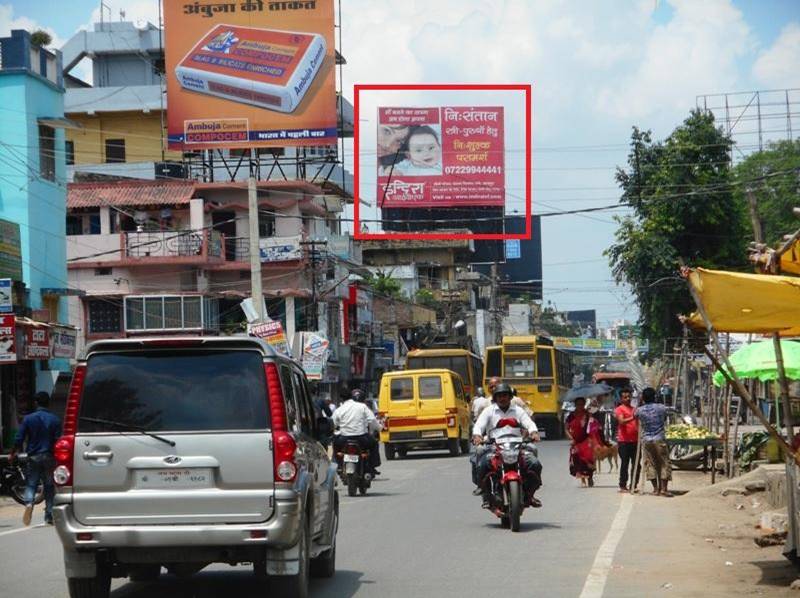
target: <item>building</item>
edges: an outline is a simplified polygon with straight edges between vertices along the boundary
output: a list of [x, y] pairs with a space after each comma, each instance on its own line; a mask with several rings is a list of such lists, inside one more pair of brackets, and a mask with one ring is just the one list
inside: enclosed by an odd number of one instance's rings
[[[167, 98], [163, 81], [164, 60], [162, 32], [150, 23], [139, 29], [132, 22], [105, 22], [94, 24], [94, 31], [79, 31], [63, 45], [64, 73], [72, 73], [84, 58], [92, 58], [92, 85], [69, 76], [65, 99], [65, 110], [70, 119], [81, 124], [81, 129], [68, 132], [66, 145], [69, 180], [84, 180], [89, 176], [120, 176], [144, 179], [169, 178], [188, 178], [210, 182], [244, 180], [251, 174], [260, 180], [307, 180], [333, 193], [352, 196], [353, 176], [337, 162], [337, 147], [279, 148], [260, 148], [253, 150], [210, 150], [184, 153], [167, 150], [166, 118]], [[353, 133], [353, 106], [339, 96], [340, 137], [351, 137]], [[344, 58], [337, 53], [337, 63], [344, 64]]]
[[3, 99], [0, 134], [0, 278], [11, 280], [12, 288], [3, 287], [5, 296], [13, 289], [12, 297], [0, 307], [3, 322], [0, 340], [0, 443], [7, 448], [20, 417], [33, 408], [31, 397], [38, 390], [52, 392], [60, 373], [69, 373], [69, 352], [63, 353], [63, 345], [54, 353], [50, 341], [59, 341], [56, 324], [68, 322], [67, 303], [64, 296], [70, 293], [66, 269], [65, 227], [66, 171], [64, 157], [64, 128], [72, 124], [64, 118], [63, 103], [64, 89], [60, 53], [34, 45], [27, 30], [14, 30], [9, 37], [0, 39], [0, 93]]

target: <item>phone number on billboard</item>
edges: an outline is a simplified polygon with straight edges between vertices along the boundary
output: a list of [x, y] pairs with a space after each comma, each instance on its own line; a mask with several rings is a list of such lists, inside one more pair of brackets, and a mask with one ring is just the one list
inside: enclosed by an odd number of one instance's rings
[[479, 166], [475, 165], [473, 166], [446, 166], [444, 169], [445, 174], [502, 174], [503, 166]]

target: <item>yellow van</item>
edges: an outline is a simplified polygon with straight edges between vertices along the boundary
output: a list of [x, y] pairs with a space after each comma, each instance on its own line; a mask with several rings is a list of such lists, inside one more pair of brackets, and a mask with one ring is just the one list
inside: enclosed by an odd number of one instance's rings
[[379, 416], [384, 419], [381, 440], [384, 444], [386, 460], [392, 460], [397, 455], [404, 458], [409, 450], [447, 449], [453, 457], [469, 450], [470, 428], [469, 398], [465, 393], [463, 382], [458, 373], [445, 369], [419, 369], [384, 373], [381, 380], [379, 395]]

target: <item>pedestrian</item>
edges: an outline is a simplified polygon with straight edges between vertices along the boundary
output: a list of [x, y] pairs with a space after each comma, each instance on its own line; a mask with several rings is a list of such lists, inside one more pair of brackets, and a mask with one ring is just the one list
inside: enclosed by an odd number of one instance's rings
[[597, 447], [604, 446], [605, 442], [602, 436], [600, 425], [586, 408], [586, 398], [579, 397], [574, 400], [575, 410], [566, 418], [566, 433], [571, 442], [570, 449], [570, 459], [569, 466], [570, 474], [580, 480], [582, 486], [594, 486], [593, 476], [595, 469], [595, 452]]
[[666, 441], [665, 431], [668, 407], [661, 403], [656, 403], [656, 391], [649, 387], [642, 390], [642, 400], [644, 404], [636, 409], [635, 416], [640, 421], [643, 441], [643, 450], [645, 465], [645, 475], [651, 482], [654, 494], [669, 497], [673, 496], [667, 489], [672, 476], [668, 447]]
[[633, 488], [637, 488], [640, 470], [638, 465], [635, 461], [638, 442], [638, 423], [635, 416], [635, 410], [631, 404], [633, 390], [629, 387], [623, 387], [620, 393], [620, 403], [613, 412], [618, 423], [617, 434], [618, 451], [621, 461], [621, 465], [619, 473], [619, 492], [628, 492], [628, 483], [631, 467], [636, 467], [635, 472], [631, 475], [634, 479]]
[[475, 395], [472, 399], [470, 407], [472, 418], [472, 423], [474, 423], [483, 409], [491, 403], [491, 399], [485, 396], [482, 387], [478, 387]]
[[58, 417], [49, 411], [50, 397], [47, 392], [37, 392], [34, 398], [37, 407], [36, 411], [26, 416], [17, 432], [9, 461], [13, 462], [17, 454], [24, 446], [28, 455], [27, 474], [27, 484], [25, 494], [25, 508], [23, 516], [24, 526], [30, 526], [36, 490], [41, 480], [44, 488], [45, 506], [44, 522], [49, 525], [53, 524], [52, 508], [55, 491], [53, 477], [55, 461], [53, 453], [55, 443], [61, 433], [61, 423]]

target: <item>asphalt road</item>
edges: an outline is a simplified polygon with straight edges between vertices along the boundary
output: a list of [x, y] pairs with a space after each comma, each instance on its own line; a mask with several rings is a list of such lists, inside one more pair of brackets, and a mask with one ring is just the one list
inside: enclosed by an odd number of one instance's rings
[[[368, 496], [350, 498], [342, 491], [336, 577], [311, 582], [314, 597], [396, 597], [506, 595], [562, 597], [579, 597], [598, 548], [610, 527], [620, 501], [613, 475], [601, 475], [595, 489], [581, 489], [567, 473], [567, 442], [553, 441], [540, 444], [540, 457], [544, 466], [544, 485], [539, 494], [544, 508], [525, 510], [519, 534], [501, 528], [496, 518], [480, 508], [480, 500], [473, 496], [467, 457], [450, 458], [441, 453], [412, 454], [405, 460], [384, 463], [381, 478], [374, 483]], [[20, 507], [0, 508], [0, 576], [3, 595], [20, 598], [67, 597], [60, 545], [53, 529], [41, 526], [42, 512], [35, 514], [32, 528], [21, 529]], [[222, 566], [211, 567], [185, 581], [165, 574], [156, 582], [140, 584], [115, 579], [111, 593], [116, 598], [244, 597], [269, 595], [254, 579], [249, 568]]]

